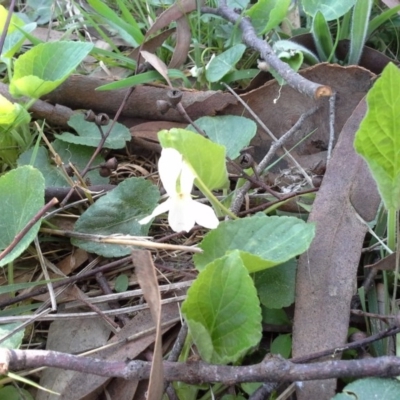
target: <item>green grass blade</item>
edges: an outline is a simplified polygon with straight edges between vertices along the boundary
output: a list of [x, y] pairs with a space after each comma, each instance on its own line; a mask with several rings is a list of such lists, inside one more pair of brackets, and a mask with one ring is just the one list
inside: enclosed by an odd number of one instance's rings
[[312, 33], [318, 54], [321, 61], [328, 61], [330, 57], [333, 52], [334, 47], [332, 38], [330, 30], [326, 20], [322, 13], [318, 11], [315, 16], [313, 20], [312, 27]]
[[356, 65], [358, 64], [362, 54], [367, 35], [368, 24], [372, 6], [374, 1], [372, 0], [357, 0], [353, 10], [352, 22], [351, 26], [350, 37], [350, 50], [348, 62], [349, 65]]
[[386, 10], [377, 15], [377, 16], [370, 21], [368, 26], [366, 39], [367, 37], [367, 40], [376, 29], [377, 29], [400, 11], [400, 5], [397, 6]]
[[143, 35], [139, 29], [133, 26], [126, 22], [122, 19], [110, 8], [103, 2], [99, 0], [88, 0], [88, 2], [95, 10], [98, 13], [108, 21], [108, 23], [118, 30], [119, 33], [123, 38], [125, 40], [135, 47], [141, 44], [143, 40]]
[[127, 23], [132, 26], [136, 33], [137, 37], [140, 41], [141, 44], [144, 40], [144, 36], [141, 31], [139, 25], [136, 20], [126, 6], [125, 1], [121, 0], [117, 0], [118, 5], [120, 10], [121, 10], [122, 16]]
[[[109, 84], [103, 85], [95, 89], [100, 91], [113, 90], [121, 89], [137, 85], [142, 84], [153, 82], [157, 80], [163, 79], [161, 75], [156, 71], [150, 71], [137, 75], [115, 82]], [[168, 69], [168, 77], [173, 78], [183, 79], [184, 81], [188, 81], [186, 77], [183, 72], [175, 69]]]
[[35, 382], [29, 379], [23, 377], [11, 372], [8, 372], [6, 375], [10, 378], [32, 386], [36, 388], [55, 395], [60, 396], [61, 394], [57, 392], [55, 392], [51, 390], [46, 388], [39, 385]]

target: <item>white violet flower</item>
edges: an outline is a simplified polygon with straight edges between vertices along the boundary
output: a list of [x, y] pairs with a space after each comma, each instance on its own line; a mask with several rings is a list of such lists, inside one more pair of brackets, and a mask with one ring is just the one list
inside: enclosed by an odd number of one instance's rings
[[183, 159], [182, 155], [176, 150], [172, 148], [166, 148], [162, 150], [158, 165], [160, 178], [167, 193], [168, 199], [156, 207], [150, 216], [146, 217], [139, 221], [140, 224], [147, 224], [150, 220], [159, 215], [168, 211], [168, 221], [173, 231], [177, 232], [184, 231], [190, 231], [196, 223], [209, 229], [213, 229], [217, 227], [219, 223], [214, 211], [211, 207], [193, 200], [191, 193], [196, 176], [188, 164]]

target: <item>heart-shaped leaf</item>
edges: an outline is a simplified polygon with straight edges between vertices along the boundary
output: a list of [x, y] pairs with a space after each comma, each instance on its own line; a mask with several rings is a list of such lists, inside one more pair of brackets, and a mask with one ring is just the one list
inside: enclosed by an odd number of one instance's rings
[[227, 172], [225, 162], [225, 156], [226, 152], [225, 147], [215, 143], [204, 137], [199, 134], [183, 129], [174, 128], [168, 131], [164, 129], [157, 134], [162, 147], [167, 148], [174, 148], [182, 154], [187, 162], [191, 165], [202, 182], [211, 190], [223, 187], [228, 184]]
[[286, 217], [255, 215], [253, 217], [223, 222], [215, 229], [206, 234], [199, 247], [203, 249], [203, 253], [197, 254], [193, 258], [197, 269], [203, 270], [207, 264], [235, 250], [239, 251], [243, 262], [249, 272], [256, 272], [282, 263], [304, 252], [309, 246], [315, 234], [315, 226], [294, 217]]
[[[95, 123], [84, 120], [84, 115], [79, 113], [74, 115], [69, 119], [68, 124], [70, 126], [78, 133], [78, 136], [69, 132], [65, 132], [60, 135], [55, 133], [55, 137], [64, 142], [88, 146], [97, 147], [101, 139], [101, 135], [99, 129]], [[119, 149], [124, 147], [127, 141], [131, 140], [131, 136], [128, 128], [120, 123], [115, 123], [110, 133], [105, 142], [104, 147], [111, 149]], [[103, 133], [107, 132], [108, 128], [113, 121], [111, 119], [108, 126], [102, 126]]]
[[210, 363], [223, 364], [236, 361], [250, 349], [258, 344], [261, 338], [261, 311], [256, 291], [252, 280], [243, 264], [238, 251], [234, 251], [230, 254], [211, 263], [201, 272], [189, 290], [187, 298], [182, 306], [182, 311], [188, 324], [193, 339], [203, 360]]
[[[83, 213], [76, 223], [75, 228], [75, 232], [106, 235], [120, 234], [124, 235], [141, 236], [147, 235], [149, 225], [142, 225], [137, 222], [151, 213], [155, 207], [160, 197], [157, 187], [146, 180], [142, 178], [128, 178], [115, 189], [99, 199]], [[107, 257], [119, 257], [128, 255], [133, 250], [131, 246], [91, 242], [75, 238], [71, 240], [73, 244], [88, 251]]]
[[[13, 170], [0, 177], [0, 202], [3, 211], [0, 215], [0, 252], [9, 246], [15, 237], [38, 212], [44, 205], [44, 179], [41, 173], [36, 169], [30, 166], [23, 166]], [[20, 241], [13, 250], [0, 261], [0, 266], [3, 266], [17, 258], [29, 245], [35, 238], [42, 222], [38, 221]]]
[[33, 98], [38, 98], [52, 91], [67, 79], [67, 78], [83, 60], [89, 53], [93, 47], [92, 43], [65, 41], [41, 43], [19, 57], [14, 64], [14, 74], [10, 83], [10, 92], [14, 97], [25, 96]]

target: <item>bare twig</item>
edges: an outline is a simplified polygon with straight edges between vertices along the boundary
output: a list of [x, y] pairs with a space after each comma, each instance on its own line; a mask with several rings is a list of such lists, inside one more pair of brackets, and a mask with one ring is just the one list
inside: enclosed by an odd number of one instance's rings
[[[261, 119], [251, 108], [228, 84], [222, 83], [225, 87], [243, 106], [260, 126], [271, 138], [275, 142], [279, 140], [270, 130]], [[301, 173], [307, 181], [312, 188], [314, 186], [312, 180], [303, 168], [284, 146], [281, 146], [285, 153], [283, 157], [287, 157], [296, 167]]]
[[330, 87], [312, 82], [306, 79], [297, 73], [277, 57], [272, 49], [266, 41], [258, 37], [253, 26], [249, 18], [240, 15], [226, 5], [226, 1], [221, 1], [219, 8], [201, 7], [202, 13], [208, 13], [220, 16], [233, 24], [238, 24], [242, 32], [242, 41], [248, 46], [259, 52], [261, 57], [287, 82], [287, 84], [299, 92], [315, 99], [325, 96], [329, 96], [333, 93]]
[[279, 383], [275, 382], [268, 382], [270, 383], [265, 383], [260, 386], [249, 398], [249, 400], [263, 400], [269, 398], [271, 394], [279, 385]]
[[[58, 282], [53, 282], [53, 289], [74, 283], [78, 281], [93, 277], [98, 271], [104, 272], [117, 267], [125, 263], [130, 262], [131, 258], [128, 257], [123, 258], [99, 267], [94, 270], [81, 273]], [[0, 309], [17, 303], [48, 292], [47, 286], [42, 286], [32, 290], [28, 293], [23, 294], [9, 299], [4, 300], [0, 302]]]
[[400, 327], [392, 327], [376, 334], [368, 337], [367, 338], [349, 343], [339, 348], [333, 348], [315, 353], [307, 355], [294, 358], [289, 361], [296, 363], [300, 363], [307, 362], [323, 357], [329, 356], [333, 356], [346, 350], [354, 349], [363, 347], [371, 343], [384, 338], [392, 336], [400, 332]]
[[327, 162], [330, 160], [333, 148], [334, 141], [335, 137], [335, 121], [336, 93], [333, 93], [329, 100], [329, 139], [327, 155]]
[[[87, 164], [83, 170], [82, 170], [80, 176], [84, 177], [89, 170], [93, 162], [97, 156], [102, 150], [105, 143], [113, 128], [121, 114], [126, 104], [134, 89], [132, 86], [127, 92], [113, 120], [106, 133], [102, 135], [98, 145]], [[62, 208], [67, 202], [72, 195], [76, 187], [72, 187], [66, 196], [60, 204]]]
[[[112, 295], [113, 293], [106, 278], [102, 272], [97, 272], [96, 275], [96, 280], [99, 285], [99, 286], [105, 295]], [[118, 316], [118, 318], [124, 326], [125, 325], [129, 322], [129, 317], [126, 315], [122, 314]], [[117, 300], [112, 300], [108, 302], [108, 304], [112, 309], [116, 309], [120, 308], [120, 305]], [[89, 302], [93, 304], [91, 301]]]
[[47, 211], [58, 203], [58, 199], [54, 198], [44, 206], [26, 225], [14, 238], [10, 245], [5, 248], [0, 254], [0, 260], [10, 253], [18, 244], [22, 239], [30, 230], [43, 216]]
[[[357, 360], [338, 360], [312, 363], [308, 364], [296, 364], [278, 357], [271, 357], [256, 365], [240, 366], [213, 365], [203, 362], [180, 363], [165, 361], [164, 366], [165, 378], [170, 381], [181, 381], [189, 384], [193, 384], [218, 382], [229, 385], [233, 383], [254, 382], [286, 382], [315, 380], [346, 377], [355, 378], [372, 376], [377, 377], [392, 377], [400, 375], [400, 358], [387, 356], [376, 358], [368, 358]], [[0, 348], [0, 373], [5, 374], [10, 370], [17, 371], [28, 368], [43, 366], [65, 369], [107, 377], [116, 377], [141, 380], [148, 379], [150, 374], [151, 363], [143, 361], [108, 361], [93, 358], [76, 356], [54, 351], [36, 350], [15, 350]]]
[[[285, 133], [280, 139], [272, 144], [267, 154], [259, 164], [257, 168], [257, 172], [260, 176], [264, 170], [272, 159], [277, 149], [283, 145], [301, 126], [305, 119], [317, 111], [319, 107], [314, 107], [301, 115], [300, 117], [290, 130]], [[237, 214], [240, 209], [242, 203], [245, 195], [250, 188], [251, 183], [247, 181], [241, 188], [237, 191], [236, 196], [232, 203], [231, 207], [231, 211]]]
[[41, 232], [48, 233], [55, 235], [84, 240], [100, 243], [115, 244], [133, 246], [143, 247], [151, 249], [178, 250], [193, 253], [202, 253], [203, 250], [198, 247], [192, 246], [177, 245], [153, 242], [141, 236], [119, 235], [107, 235], [89, 234], [72, 231], [67, 231], [44, 228], [41, 228]]

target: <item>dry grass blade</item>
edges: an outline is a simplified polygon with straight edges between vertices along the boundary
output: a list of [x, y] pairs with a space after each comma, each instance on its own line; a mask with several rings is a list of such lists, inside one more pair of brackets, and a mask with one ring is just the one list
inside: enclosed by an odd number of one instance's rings
[[149, 382], [149, 386], [147, 395], [147, 399], [152, 400], [159, 400], [162, 398], [164, 389], [164, 376], [162, 354], [161, 331], [161, 301], [155, 269], [150, 252], [145, 250], [137, 250], [132, 253], [133, 264], [135, 268], [139, 284], [143, 291], [144, 297], [149, 305], [150, 311], [154, 322], [156, 326], [156, 335], [153, 358]]

